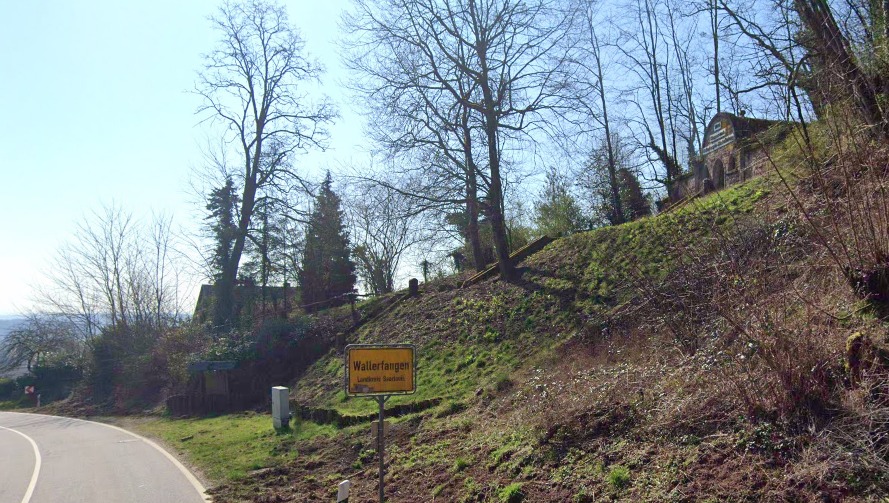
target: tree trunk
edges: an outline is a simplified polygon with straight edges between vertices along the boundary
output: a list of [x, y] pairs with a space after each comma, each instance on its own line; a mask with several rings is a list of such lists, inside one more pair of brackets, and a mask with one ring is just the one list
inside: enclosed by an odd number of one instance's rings
[[461, 126], [463, 137], [462, 143], [464, 158], [463, 166], [466, 184], [466, 208], [468, 220], [466, 231], [466, 238], [470, 245], [472, 252], [474, 269], [479, 272], [485, 269], [486, 263], [479, 232], [479, 216], [478, 189], [476, 167], [472, 152], [472, 142], [471, 129], [469, 125], [469, 109], [464, 105], [461, 116]]
[[617, 179], [616, 166], [610, 128], [610, 124], [607, 112], [607, 102], [604, 90], [604, 81], [599, 49], [598, 40], [594, 40], [595, 46], [595, 55], [600, 98], [602, 109], [608, 161], [608, 172], [610, 189], [612, 202], [612, 225], [618, 225], [624, 222], [624, 215], [620, 192], [620, 186]]
[[[504, 208], [503, 199], [501, 177], [499, 169], [500, 165], [497, 136], [497, 119], [493, 107], [489, 107], [486, 116], [485, 130], [486, 130], [491, 178], [488, 196], [493, 239], [501, 277], [505, 281], [511, 281], [514, 276], [514, 267], [509, 258], [509, 252], [503, 208]], [[487, 86], [483, 86], [486, 102], [491, 95]]]
[[[257, 188], [257, 177], [261, 154], [261, 141], [257, 141], [253, 157], [248, 163], [247, 168], [248, 176], [245, 176], [240, 218], [238, 224], [238, 232], [228, 260], [217, 282], [216, 303], [216, 317], [214, 324], [217, 330], [224, 330], [231, 327], [234, 320], [234, 288], [238, 273], [240, 260], [245, 246], [254, 207]], [[261, 138], [263, 128], [259, 127], [257, 138]]]
[[713, 45], [713, 59], [716, 107], [716, 112], [717, 114], [721, 112], [721, 86], [719, 64], [719, 53], [718, 14], [716, 0], [715, 0], [710, 8], [710, 14], [711, 30]]
[[843, 35], [828, 5], [825, 0], [795, 0], [794, 5], [801, 19], [813, 35], [818, 46], [816, 50], [822, 55], [826, 71], [837, 71], [843, 80], [839, 86], [852, 86], [852, 96], [863, 119], [869, 126], [875, 127], [882, 138], [889, 138], [889, 133], [876, 97], [872, 82], [869, 77], [856, 61], [847, 38]]
[[481, 271], [485, 268], [486, 263], [479, 233], [479, 209], [475, 173], [471, 174], [467, 172], [466, 197], [466, 209], [468, 218], [468, 222], [466, 232], [466, 237], [469, 242], [472, 251], [473, 259], [473, 265], [476, 271]]

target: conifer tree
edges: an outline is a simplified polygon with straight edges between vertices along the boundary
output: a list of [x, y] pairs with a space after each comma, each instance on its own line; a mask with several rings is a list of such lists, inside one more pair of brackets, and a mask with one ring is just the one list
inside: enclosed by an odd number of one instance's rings
[[643, 192], [640, 184], [636, 175], [626, 168], [621, 168], [617, 174], [618, 181], [620, 188], [620, 196], [624, 204], [624, 221], [632, 221], [651, 214], [651, 209], [650, 202]]
[[566, 235], [589, 227], [588, 222], [575, 198], [569, 189], [568, 181], [554, 169], [550, 169], [547, 174], [546, 182], [544, 189], [535, 205], [535, 211], [534, 220], [539, 233], [555, 236]]
[[302, 295], [302, 304], [308, 306], [309, 310], [339, 305], [347, 301], [345, 295], [353, 291], [355, 286], [355, 266], [350, 257], [349, 239], [344, 224], [344, 218], [340, 197], [333, 192], [331, 174], [328, 172], [316, 198], [313, 211], [306, 228], [305, 249], [299, 279]]
[[230, 258], [233, 244], [237, 231], [235, 220], [236, 207], [239, 203], [239, 198], [235, 192], [232, 178], [227, 176], [225, 184], [221, 187], [213, 189], [208, 196], [206, 208], [210, 213], [205, 219], [209, 221], [208, 226], [213, 243], [213, 248], [210, 260], [210, 266], [214, 279], [218, 280], [222, 274], [222, 270]]

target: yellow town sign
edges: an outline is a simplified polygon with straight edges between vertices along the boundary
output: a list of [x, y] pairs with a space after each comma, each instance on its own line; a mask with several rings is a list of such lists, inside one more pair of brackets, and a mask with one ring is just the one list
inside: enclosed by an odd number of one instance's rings
[[416, 363], [414, 346], [406, 344], [390, 345], [358, 344], [347, 345], [345, 351], [345, 378], [347, 394], [355, 396], [405, 394], [413, 393], [416, 389]]

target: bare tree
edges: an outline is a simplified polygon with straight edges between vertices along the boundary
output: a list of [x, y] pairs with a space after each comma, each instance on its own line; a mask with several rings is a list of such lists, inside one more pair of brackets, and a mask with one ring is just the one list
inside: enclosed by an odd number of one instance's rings
[[159, 330], [177, 324], [182, 312], [179, 295], [180, 279], [177, 253], [171, 230], [170, 219], [157, 215], [149, 226], [139, 225], [131, 215], [118, 207], [110, 206], [80, 223], [72, 241], [64, 245], [55, 257], [46, 285], [38, 295], [37, 302], [43, 312], [64, 318], [77, 332], [81, 341], [89, 342], [105, 328], [125, 328], [138, 327], [148, 330]]
[[[356, 39], [353, 47], [365, 47], [367, 56], [392, 63], [388, 67], [408, 75], [414, 89], [425, 89], [426, 102], [448, 111], [446, 123], [460, 125], [464, 116], [466, 125], [477, 124], [480, 130], [488, 188], [483, 207], [491, 225], [501, 276], [506, 281], [514, 277], [514, 265], [509, 262], [509, 248], [504, 213], [504, 180], [503, 176], [505, 143], [517, 135], [527, 134], [544, 126], [545, 112], [553, 110], [560, 101], [558, 90], [564, 87], [567, 59], [563, 57], [561, 45], [570, 27], [571, 15], [560, 15], [554, 3], [544, 0], [521, 2], [513, 0], [388, 0], [381, 2], [355, 0], [357, 13], [348, 20]], [[372, 71], [368, 73], [372, 79], [380, 76]]]
[[670, 86], [671, 58], [669, 41], [661, 26], [661, 13], [658, 7], [662, 4], [656, 0], [636, 0], [633, 6], [634, 24], [623, 27], [620, 47], [627, 62], [626, 67], [635, 77], [635, 87], [629, 90], [638, 113], [636, 122], [642, 129], [644, 139], [640, 141], [663, 167], [661, 172], [654, 170], [651, 178], [665, 187], [669, 193], [675, 179], [681, 174], [682, 168], [677, 159], [676, 138]]
[[0, 343], [0, 370], [13, 370], [23, 366], [30, 372], [48, 361], [55, 363], [71, 363], [77, 365], [81, 363], [84, 347], [83, 341], [77, 337], [76, 330], [69, 321], [58, 315], [38, 314], [30, 314], [23, 325], [9, 332]]
[[803, 24], [808, 30], [809, 37], [804, 44], [809, 52], [818, 62], [819, 69], [827, 74], [824, 79], [831, 84], [829, 91], [844, 94], [858, 111], [865, 124], [883, 140], [889, 138], [889, 123], [880, 104], [880, 81], [884, 79], [880, 72], [869, 71], [855, 52], [850, 39], [841, 29], [835, 17], [833, 10], [826, 0], [794, 0], [793, 5]]
[[287, 191], [299, 178], [291, 167], [290, 158], [293, 153], [313, 147], [324, 147], [325, 127], [336, 114], [328, 102], [311, 100], [305, 87], [320, 76], [321, 67], [306, 56], [302, 39], [290, 24], [284, 7], [261, 0], [247, 0], [242, 3], [226, 2], [210, 20], [222, 37], [217, 48], [205, 56], [205, 65], [195, 89], [205, 102], [198, 110], [210, 120], [222, 124], [229, 145], [237, 152], [236, 159], [240, 167], [231, 170], [241, 190], [238, 230], [229, 257], [221, 271], [216, 286], [216, 324], [224, 326], [232, 321], [234, 284], [249, 232], [257, 200], [275, 188]]
[[[353, 81], [352, 86], [364, 100], [364, 109], [371, 123], [367, 133], [381, 146], [387, 162], [385, 175], [366, 177], [389, 190], [395, 190], [416, 200], [416, 210], [446, 215], [461, 213], [465, 215], [466, 225], [462, 236], [471, 247], [475, 269], [482, 270], [486, 265], [479, 234], [480, 201], [488, 190], [488, 179], [475, 158], [484, 150], [484, 138], [479, 135], [480, 123], [467, 106], [456, 99], [440, 85], [430, 84], [423, 58], [423, 51], [417, 49], [414, 39], [395, 35], [392, 28], [399, 22], [397, 14], [378, 12], [375, 3], [358, 2], [356, 14], [343, 18], [345, 30], [356, 35], [345, 43], [347, 65], [362, 78]], [[471, 96], [475, 93], [472, 83], [465, 79], [456, 78], [454, 83], [460, 95]], [[401, 177], [393, 177], [390, 169], [396, 169]]]
[[[793, 105], [790, 97], [797, 92], [805, 96], [812, 106], [816, 115], [821, 113], [826, 103], [818, 90], [817, 77], [810, 58], [799, 42], [799, 35], [802, 28], [791, 4], [781, 0], [754, 1], [741, 3], [730, 0], [716, 0], [720, 12], [725, 14], [728, 24], [729, 35], [734, 42], [727, 48], [733, 53], [731, 69], [737, 74], [733, 77], [726, 72], [721, 73], [724, 81], [722, 88], [728, 92], [732, 108], [739, 108], [741, 97], [747, 94], [770, 90], [782, 95], [781, 112], [788, 117], [792, 115]], [[746, 79], [737, 78], [739, 74], [745, 75]]]
[[416, 200], [380, 185], [366, 182], [358, 185], [355, 193], [349, 195], [346, 201], [347, 214], [351, 230], [350, 234], [353, 244], [353, 256], [359, 278], [363, 283], [366, 291], [375, 295], [390, 293], [394, 290], [400, 265], [405, 254], [422, 243], [428, 242], [431, 238], [428, 228], [423, 220], [423, 214], [415, 211]]
[[[600, 124], [603, 132], [605, 161], [607, 177], [607, 182], [611, 213], [607, 220], [616, 225], [623, 223], [624, 214], [617, 174], [618, 169], [614, 151], [612, 125], [609, 115], [609, 102], [606, 91], [606, 81], [603, 62], [605, 58], [601, 40], [596, 28], [598, 22], [593, 8], [588, 8], [584, 13], [585, 23], [582, 38], [580, 63], [584, 68], [589, 76], [586, 83], [578, 85], [578, 93], [577, 97], [583, 106], [580, 108], [588, 110], [587, 115]], [[585, 163], [581, 170], [580, 179], [588, 178], [589, 163]], [[597, 196], [602, 193], [596, 191]]]

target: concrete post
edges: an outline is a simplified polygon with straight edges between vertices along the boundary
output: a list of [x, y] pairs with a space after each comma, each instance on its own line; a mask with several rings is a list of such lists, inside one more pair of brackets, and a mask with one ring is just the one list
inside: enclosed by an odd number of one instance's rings
[[338, 484], [337, 493], [337, 497], [336, 502], [339, 503], [348, 502], [349, 498], [349, 491], [351, 486], [351, 482], [349, 480], [345, 480]]
[[272, 415], [274, 428], [277, 429], [287, 428], [291, 417], [289, 405], [289, 388], [281, 386], [276, 386], [272, 388]]

